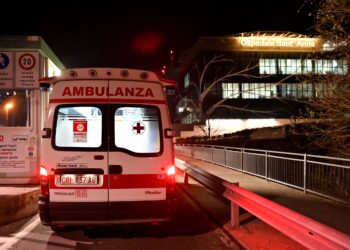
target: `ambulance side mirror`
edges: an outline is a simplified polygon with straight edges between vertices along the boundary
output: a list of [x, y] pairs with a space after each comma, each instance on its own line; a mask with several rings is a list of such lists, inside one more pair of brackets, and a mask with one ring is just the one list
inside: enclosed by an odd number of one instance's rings
[[38, 85], [40, 86], [40, 91], [43, 92], [51, 92], [52, 88], [51, 90], [51, 84], [46, 82], [42, 82]]
[[42, 138], [51, 138], [51, 128], [43, 128]]

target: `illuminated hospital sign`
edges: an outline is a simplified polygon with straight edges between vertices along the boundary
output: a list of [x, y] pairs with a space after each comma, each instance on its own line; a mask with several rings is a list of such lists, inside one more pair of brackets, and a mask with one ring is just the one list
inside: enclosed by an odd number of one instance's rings
[[251, 49], [264, 50], [268, 49], [275, 50], [277, 49], [282, 50], [288, 49], [289, 50], [313, 50], [318, 49], [319, 43], [319, 39], [315, 38], [305, 38], [289, 37], [267, 36], [252, 36], [250, 37], [239, 37], [239, 43], [242, 48], [247, 49]]

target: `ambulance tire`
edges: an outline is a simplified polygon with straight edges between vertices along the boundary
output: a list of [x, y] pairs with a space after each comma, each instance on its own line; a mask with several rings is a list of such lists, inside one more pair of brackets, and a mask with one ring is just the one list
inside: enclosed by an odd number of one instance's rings
[[63, 226], [58, 227], [57, 225], [51, 225], [50, 228], [51, 226], [51, 230], [57, 233], [62, 232], [64, 232], [68, 229], [65, 227], [61, 227]]

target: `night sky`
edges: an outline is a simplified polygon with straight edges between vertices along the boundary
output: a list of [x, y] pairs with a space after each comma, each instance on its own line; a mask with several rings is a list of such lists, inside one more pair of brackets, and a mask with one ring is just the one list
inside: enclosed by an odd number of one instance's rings
[[164, 64], [169, 65], [169, 52], [172, 48], [175, 53], [175, 59], [184, 51], [193, 46], [199, 36], [220, 36], [252, 31], [290, 31], [309, 35], [313, 20], [309, 15], [311, 5], [301, 8], [305, 0], [249, 0], [177, 1], [166, 0], [162, 1], [137, 1], [127, 0], [125, 4], [120, 0], [81, 1], [77, 0], [66, 1], [36, 1], [40, 3], [29, 3], [22, 0], [17, 2], [13, 0], [8, 3], [1, 2], [1, 18], [0, 35], [41, 35], [54, 52], [67, 68], [80, 67], [108, 67], [141, 68], [151, 70], [160, 69]]

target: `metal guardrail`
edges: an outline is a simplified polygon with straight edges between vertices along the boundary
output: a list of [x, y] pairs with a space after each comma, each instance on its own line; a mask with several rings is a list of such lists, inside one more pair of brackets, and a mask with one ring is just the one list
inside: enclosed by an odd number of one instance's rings
[[295, 188], [341, 202], [350, 203], [350, 159], [329, 157], [314, 155], [252, 149], [216, 146], [198, 145], [175, 144], [175, 151], [177, 154], [195, 158], [207, 161], [232, 169], [246, 173]]
[[239, 187], [238, 184], [230, 183], [201, 169], [180, 160], [176, 159], [176, 167], [185, 172], [185, 178], [184, 182], [187, 183], [189, 175], [219, 195], [222, 195], [231, 201], [231, 225], [234, 227], [239, 226], [240, 220], [239, 211], [239, 207], [243, 208], [268, 224], [309, 249], [350, 249], [350, 237], [336, 230], [304, 216], [296, 212], [264, 198], [247, 190]]
[[184, 182], [186, 185], [188, 182], [188, 176], [190, 176], [214, 192], [218, 195], [223, 195], [225, 190], [225, 188], [223, 184], [225, 181], [219, 177], [211, 174], [199, 168], [182, 161], [183, 160], [176, 159], [175, 164], [176, 162], [176, 167], [185, 173]]
[[235, 226], [239, 222], [238, 207], [241, 207], [294, 240], [309, 249], [350, 249], [350, 237], [336, 230], [307, 217], [271, 201], [231, 183], [225, 182], [224, 185], [226, 189], [224, 196], [231, 201], [231, 214], [235, 215], [236, 219], [231, 217], [231, 225]]

